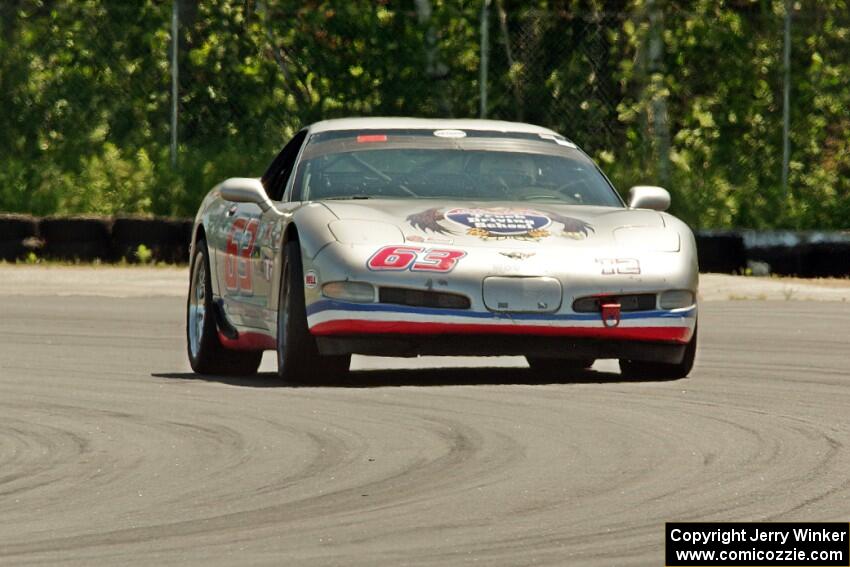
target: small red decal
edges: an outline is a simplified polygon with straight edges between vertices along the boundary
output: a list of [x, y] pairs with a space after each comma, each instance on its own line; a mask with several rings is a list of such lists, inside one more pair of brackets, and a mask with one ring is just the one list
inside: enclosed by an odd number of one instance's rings
[[374, 134], [370, 135], [358, 135], [356, 139], [358, 143], [383, 142], [387, 142], [387, 136], [382, 134]]
[[314, 270], [310, 270], [305, 273], [304, 280], [305, 278], [305, 286], [308, 288], [315, 288], [318, 283], [318, 279], [317, 274]]

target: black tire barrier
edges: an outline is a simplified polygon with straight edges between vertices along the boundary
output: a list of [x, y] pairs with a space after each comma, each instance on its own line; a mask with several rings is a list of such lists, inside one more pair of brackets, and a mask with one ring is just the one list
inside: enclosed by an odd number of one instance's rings
[[[90, 217], [49, 217], [40, 220], [29, 215], [0, 214], [0, 260], [13, 261], [25, 259], [31, 251], [39, 257], [67, 261], [121, 261], [138, 262], [137, 252], [142, 244], [150, 251], [150, 261], [187, 264], [194, 220], [184, 219], [121, 217], [114, 220]], [[779, 231], [708, 231], [696, 233], [696, 240], [700, 272], [744, 273], [749, 260], [767, 263], [772, 274], [806, 277], [847, 277], [850, 273], [850, 234]]]
[[16, 261], [25, 259], [31, 250], [24, 245], [23, 241], [0, 241], [0, 261], [14, 262]]
[[110, 251], [110, 229], [111, 221], [107, 219], [87, 217], [49, 217], [41, 220], [39, 224], [39, 230], [44, 243], [42, 254], [45, 258], [66, 261], [79, 261], [108, 260]]
[[769, 266], [771, 274], [790, 276], [804, 276], [806, 270], [805, 266], [808, 246], [804, 244], [795, 244], [797, 245], [752, 247], [747, 249], [747, 256], [749, 260], [767, 263]]
[[180, 247], [175, 249], [175, 257], [174, 261], [177, 263], [190, 263], [190, 248], [194, 223], [194, 219], [183, 219], [185, 220], [174, 221], [179, 223], [180, 239]]
[[36, 248], [34, 245], [37, 241], [39, 233], [39, 227], [37, 219], [28, 215], [6, 214], [0, 214], [0, 260], [13, 261], [26, 258], [28, 254]]
[[700, 272], [725, 273], [742, 273], [746, 267], [747, 261], [747, 255], [742, 235], [732, 232], [706, 232], [695, 234]]
[[184, 243], [184, 221], [175, 219], [143, 218], [122, 217], [115, 220], [112, 227], [112, 260], [117, 262], [123, 259], [134, 264], [145, 259], [137, 257], [140, 246], [146, 247], [150, 253], [150, 260], [158, 262], [179, 263], [185, 263], [188, 256], [188, 245]]
[[151, 254], [151, 259], [157, 261], [161, 260], [163, 251], [170, 244], [171, 236], [168, 223], [160, 219], [123, 217], [115, 219], [112, 226], [111, 241], [112, 261], [119, 261], [124, 260], [134, 263], [141, 261], [137, 254], [140, 246], [146, 246]]
[[808, 277], [847, 277], [850, 273], [850, 241], [843, 242], [815, 242], [809, 244], [805, 259], [803, 276]]
[[850, 273], [850, 233], [802, 231], [743, 231], [749, 260], [763, 262], [769, 265], [771, 274], [790, 276], [809, 277], [847, 277]]

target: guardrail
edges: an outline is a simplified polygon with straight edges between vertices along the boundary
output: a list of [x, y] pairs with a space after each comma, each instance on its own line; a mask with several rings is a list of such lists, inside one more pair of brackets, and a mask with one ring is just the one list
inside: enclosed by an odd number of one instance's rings
[[[31, 253], [40, 258], [64, 261], [92, 261], [119, 262], [161, 261], [171, 263], [187, 263], [192, 224], [192, 219], [121, 217], [112, 218], [92, 217], [50, 217], [38, 218], [26, 215], [0, 214], [0, 260], [12, 261], [25, 260]], [[794, 275], [804, 277], [850, 277], [850, 232], [719, 230], [703, 230], [696, 233], [700, 270], [704, 272]], [[146, 249], [144, 256], [139, 254], [140, 245]]]

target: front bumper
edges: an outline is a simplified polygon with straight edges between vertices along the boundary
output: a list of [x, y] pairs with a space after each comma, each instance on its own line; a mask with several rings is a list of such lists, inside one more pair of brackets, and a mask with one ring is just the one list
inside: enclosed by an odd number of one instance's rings
[[575, 314], [513, 314], [460, 310], [425, 308], [383, 304], [359, 304], [324, 299], [307, 306], [308, 327], [314, 336], [389, 335], [397, 334], [412, 335], [435, 335], [444, 334], [467, 335], [521, 335], [633, 341], [668, 342], [684, 344], [690, 340], [696, 323], [697, 306], [670, 311], [662, 310], [623, 313], [617, 326], [605, 326], [599, 313]]

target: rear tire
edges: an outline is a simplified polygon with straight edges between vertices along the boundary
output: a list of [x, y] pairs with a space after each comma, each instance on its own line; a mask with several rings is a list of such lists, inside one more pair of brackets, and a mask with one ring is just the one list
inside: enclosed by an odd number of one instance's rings
[[262, 358], [262, 351], [239, 351], [226, 349], [219, 340], [212, 303], [211, 274], [208, 257], [208, 249], [204, 239], [198, 239], [194, 256], [191, 264], [189, 294], [187, 302], [187, 320], [186, 331], [188, 356], [192, 370], [200, 374], [239, 375], [250, 375], [256, 373]]
[[619, 362], [621, 373], [624, 377], [631, 379], [680, 379], [688, 376], [692, 369], [694, 364], [697, 345], [697, 328], [695, 327], [693, 336], [687, 346], [682, 361], [677, 364], [662, 363], [658, 362], [634, 361], [621, 359]]
[[320, 355], [314, 338], [309, 332], [307, 322], [304, 289], [303, 268], [299, 241], [291, 240], [285, 246], [281, 285], [279, 294], [277, 336], [278, 372], [281, 379], [287, 381], [311, 382], [337, 378], [349, 371], [350, 355], [325, 356]]

